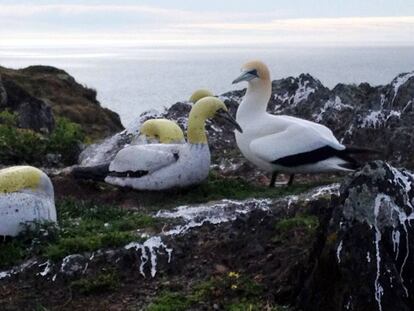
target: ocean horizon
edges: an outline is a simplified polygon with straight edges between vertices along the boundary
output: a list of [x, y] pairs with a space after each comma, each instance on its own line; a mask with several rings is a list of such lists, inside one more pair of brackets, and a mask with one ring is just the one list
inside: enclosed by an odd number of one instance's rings
[[197, 47], [119, 48], [30, 48], [0, 47], [0, 66], [17, 69], [33, 65], [49, 65], [64, 69], [80, 83], [97, 90], [98, 98], [102, 105], [120, 114], [122, 123], [126, 126], [144, 111], [151, 109], [161, 109], [188, 98], [195, 89], [206, 88], [218, 94], [245, 87], [241, 85], [231, 85], [232, 80], [238, 75], [242, 64], [250, 59], [260, 59], [267, 63], [272, 73], [272, 80], [308, 73], [322, 82], [325, 86], [332, 88], [339, 83], [351, 83], [358, 84], [366, 81], [372, 85], [380, 85], [388, 83], [400, 73], [414, 70], [414, 47], [401, 46], [351, 47], [320, 46], [316, 47], [299, 46], [237, 47]]

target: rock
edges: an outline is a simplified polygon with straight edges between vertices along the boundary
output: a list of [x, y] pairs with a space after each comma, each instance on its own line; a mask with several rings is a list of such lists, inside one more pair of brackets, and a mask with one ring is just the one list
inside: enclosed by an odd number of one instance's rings
[[0, 107], [2, 107], [6, 105], [7, 101], [7, 94], [5, 89], [2, 83], [2, 80], [0, 75]]
[[88, 262], [88, 258], [85, 257], [80, 254], [73, 254], [66, 257], [62, 260], [62, 264], [60, 269], [60, 273], [61, 273], [68, 276], [77, 276], [81, 275], [85, 268], [85, 267]]
[[300, 305], [304, 310], [349, 310], [360, 311], [414, 310], [414, 270], [411, 263], [414, 259], [414, 230], [411, 225], [414, 218], [414, 175], [404, 170], [398, 170], [384, 162], [376, 161], [368, 164], [352, 176], [342, 185], [340, 197], [334, 206], [333, 215], [323, 241], [316, 249], [317, 254], [314, 259], [315, 266], [301, 294]]
[[126, 129], [107, 138], [97, 143], [91, 145], [86, 148], [80, 153], [78, 161], [80, 165], [85, 166], [91, 166], [108, 163], [113, 160], [118, 151], [122, 149], [131, 143], [134, 137], [137, 137], [139, 134], [139, 130], [142, 123], [149, 119], [160, 117], [158, 111], [149, 111], [142, 114], [132, 122]]
[[0, 74], [2, 77], [4, 88], [7, 94], [7, 101], [2, 100], [1, 82], [0, 86], [0, 107], [7, 108], [17, 112], [22, 126], [27, 126], [36, 130], [43, 127], [50, 131], [53, 126], [49, 116], [53, 114], [57, 117], [65, 117], [76, 123], [80, 124], [87, 135], [93, 139], [103, 138], [118, 132], [123, 129], [119, 116], [114, 112], [102, 107], [96, 98], [96, 91], [92, 89], [85, 87], [76, 82], [74, 78], [64, 71], [53, 67], [45, 66], [31, 66], [23, 69], [15, 70], [0, 67]]
[[18, 119], [19, 127], [24, 128], [32, 129], [39, 132], [49, 133], [53, 130], [55, 123], [54, 117], [50, 106], [46, 102], [31, 95], [23, 88], [7, 77], [4, 77], [2, 82], [4, 90], [7, 94], [7, 100], [0, 106], [17, 113]]

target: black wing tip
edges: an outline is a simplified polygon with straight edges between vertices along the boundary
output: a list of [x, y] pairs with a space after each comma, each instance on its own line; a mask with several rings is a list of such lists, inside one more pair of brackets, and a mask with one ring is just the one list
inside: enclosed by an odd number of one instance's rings
[[81, 179], [99, 181], [104, 181], [105, 177], [108, 175], [109, 171], [109, 167], [110, 163], [106, 163], [100, 165], [88, 167], [74, 167], [72, 171], [72, 176], [77, 179]]
[[341, 155], [342, 152], [327, 145], [310, 151], [295, 154], [280, 158], [271, 162], [273, 164], [279, 165], [287, 167], [292, 167], [316, 163], [327, 159], [332, 157]]
[[129, 171], [119, 172], [113, 171], [109, 172], [109, 176], [113, 177], [128, 178], [138, 178], [148, 175], [149, 171], [139, 170], [137, 171]]

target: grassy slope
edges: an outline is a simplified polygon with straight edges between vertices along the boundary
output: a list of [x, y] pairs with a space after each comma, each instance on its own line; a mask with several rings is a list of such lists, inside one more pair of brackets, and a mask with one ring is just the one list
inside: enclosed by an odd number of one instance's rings
[[5, 79], [10, 79], [26, 90], [31, 95], [47, 101], [51, 106], [55, 117], [63, 117], [67, 118], [73, 122], [80, 124], [87, 135], [93, 139], [102, 138], [119, 131], [123, 128], [118, 115], [108, 109], [101, 107], [99, 103], [96, 99], [96, 91], [86, 87], [78, 83], [68, 74], [64, 71], [56, 68], [44, 66], [33, 66], [18, 70], [4, 68], [0, 66], [0, 75]]
[[[223, 199], [274, 198], [292, 194], [298, 194], [318, 185], [314, 183], [310, 184], [295, 185], [291, 187], [279, 187], [270, 189], [266, 187], [252, 185], [241, 179], [224, 178], [211, 174], [209, 180], [199, 186], [184, 190], [166, 192], [142, 192], [132, 191], [133, 195], [138, 195], [136, 199], [142, 206], [139, 210], [129, 210], [113, 204], [105, 204], [94, 201], [85, 201], [72, 198], [60, 198], [56, 204], [58, 216], [59, 227], [48, 225], [36, 226], [35, 232], [27, 231], [16, 239], [3, 242], [0, 249], [0, 268], [4, 269], [34, 256], [55, 260], [59, 260], [70, 254], [88, 251], [92, 251], [102, 248], [117, 247], [140, 239], [135, 233], [137, 229], [159, 227], [161, 220], [152, 217], [153, 212], [162, 209], [168, 209], [184, 204], [194, 204]], [[101, 192], [120, 191], [102, 184]]]

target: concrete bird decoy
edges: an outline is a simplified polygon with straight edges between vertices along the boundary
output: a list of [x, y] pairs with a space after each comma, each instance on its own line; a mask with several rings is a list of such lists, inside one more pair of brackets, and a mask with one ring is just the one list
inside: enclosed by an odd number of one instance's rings
[[15, 166], [0, 170], [0, 236], [16, 236], [25, 227], [21, 224], [28, 222], [57, 222], [54, 198], [54, 191], [52, 183], [48, 176], [43, 172], [35, 167], [27, 166]]
[[151, 144], [155, 143], [168, 144], [176, 144], [185, 143], [184, 133], [177, 123], [173, 121], [166, 119], [151, 119], [144, 122], [141, 126], [140, 130], [140, 134], [137, 139], [132, 142], [131, 145]]
[[200, 183], [207, 178], [211, 161], [205, 128], [205, 123], [208, 118], [220, 117], [231, 123], [240, 131], [241, 130], [236, 121], [229, 115], [226, 105], [216, 97], [205, 97], [197, 102], [192, 108], [189, 117], [188, 123], [187, 144], [160, 144], [136, 145], [127, 147], [118, 152], [113, 161], [106, 167], [76, 168], [73, 172], [76, 177], [83, 178], [87, 176], [97, 180], [103, 177], [105, 182], [122, 187], [130, 187], [141, 190], [162, 190], [179, 187], [185, 187]]
[[[185, 143], [184, 133], [183, 132], [176, 122], [167, 119], [163, 119], [151, 119], [144, 122], [141, 126], [140, 131], [140, 135], [136, 139], [132, 141], [131, 145], [154, 143], [165, 143], [169, 144], [174, 143], [176, 144], [181, 143]], [[205, 89], [198, 89], [190, 95], [189, 102], [194, 104], [199, 100], [205, 97], [214, 96], [209, 90]]]
[[269, 71], [266, 65], [259, 61], [250, 61], [243, 66], [241, 75], [233, 81], [233, 84], [244, 81], [248, 82], [247, 91], [237, 111], [236, 120], [243, 129], [243, 133], [236, 133], [237, 144], [243, 155], [252, 163], [264, 170], [272, 173], [270, 187], [274, 185], [278, 171], [292, 175], [288, 184], [292, 184], [294, 173], [316, 173], [354, 170], [358, 165], [357, 161], [350, 154], [372, 152], [371, 150], [346, 147], [338, 141], [330, 129], [323, 125], [302, 119], [284, 115], [270, 115], [266, 110], [272, 91], [272, 85]]
[[195, 103], [201, 99], [205, 97], [212, 96], [214, 96], [214, 94], [210, 91], [206, 89], [199, 89], [194, 92], [193, 93], [189, 99], [189, 102], [194, 103]]

